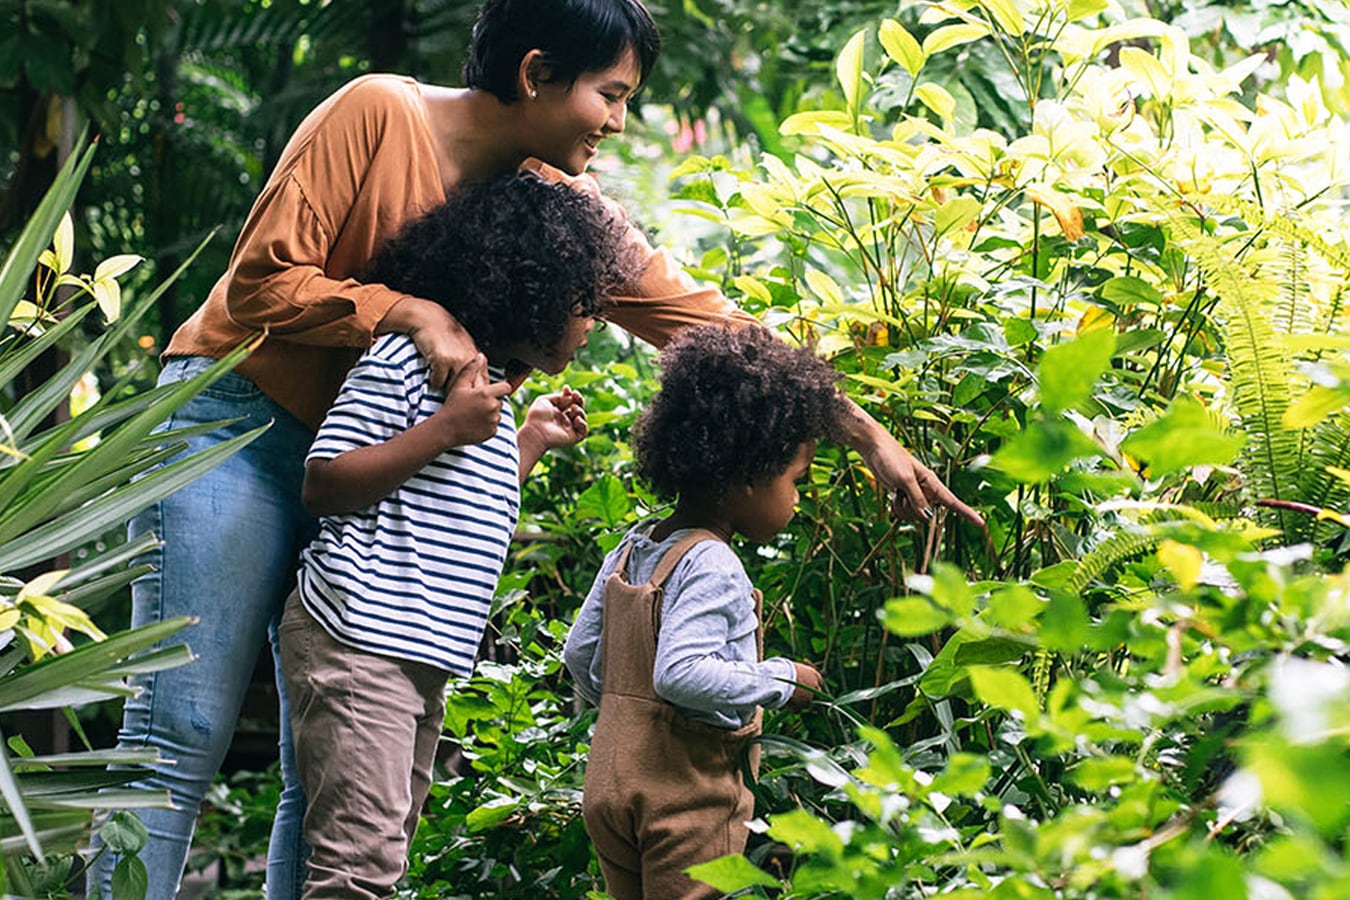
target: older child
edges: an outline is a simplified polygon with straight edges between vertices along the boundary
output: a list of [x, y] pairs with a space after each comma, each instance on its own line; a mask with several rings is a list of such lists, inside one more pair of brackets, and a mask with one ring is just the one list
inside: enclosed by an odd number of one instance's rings
[[623, 229], [596, 198], [523, 174], [452, 192], [445, 203], [403, 230], [378, 253], [369, 277], [393, 288], [440, 303], [467, 330], [483, 353], [453, 377], [443, 394], [429, 384], [426, 361], [406, 334], [385, 335], [356, 363], [320, 428], [307, 458], [303, 495], [308, 509], [321, 517], [319, 535], [302, 553], [298, 588], [288, 599], [278, 631], [300, 778], [308, 803], [303, 832], [312, 849], [303, 897], [387, 897], [406, 867], [406, 853], [426, 793], [442, 723], [447, 676], [469, 674], [518, 514], [520, 483], [547, 449], [579, 441], [587, 431], [580, 396], [569, 390], [533, 404], [518, 432], [505, 400], [508, 375], [532, 368], [555, 374], [566, 366], [604, 306], [605, 290], [619, 282]]
[[791, 519], [798, 496], [795, 484], [808, 475], [817, 439], [833, 432], [842, 402], [834, 372], [807, 349], [792, 349], [763, 328], [729, 329], [713, 326], [686, 331], [661, 354], [661, 389], [638, 422], [634, 449], [638, 473], [662, 497], [677, 499], [669, 517], [641, 522], [606, 559], [568, 637], [563, 656], [581, 695], [600, 707], [586, 774], [583, 808], [586, 826], [596, 848], [608, 892], [618, 899], [715, 897], [721, 894], [683, 874], [689, 866], [744, 849], [754, 802], [740, 775], [740, 755], [760, 726], [761, 706], [803, 708], [822, 681], [814, 667], [782, 658], [761, 661], [760, 598], [728, 543], [736, 533], [757, 544], [771, 541]]

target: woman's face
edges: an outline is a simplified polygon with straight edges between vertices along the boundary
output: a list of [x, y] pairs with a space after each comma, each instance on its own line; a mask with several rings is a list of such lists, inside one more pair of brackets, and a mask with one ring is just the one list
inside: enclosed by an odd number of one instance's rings
[[605, 137], [624, 131], [627, 103], [639, 86], [640, 69], [634, 52], [630, 47], [607, 69], [583, 73], [572, 83], [537, 81], [538, 97], [525, 97], [531, 139], [530, 154], [572, 175], [581, 175], [595, 156], [599, 142]]

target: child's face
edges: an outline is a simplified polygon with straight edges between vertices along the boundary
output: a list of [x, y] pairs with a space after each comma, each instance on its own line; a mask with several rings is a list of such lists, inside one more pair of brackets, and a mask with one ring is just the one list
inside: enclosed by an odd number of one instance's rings
[[595, 321], [594, 317], [570, 316], [567, 320], [564, 333], [551, 348], [542, 349], [525, 342], [507, 348], [510, 356], [530, 367], [551, 375], [559, 374], [568, 366], [579, 349], [586, 344], [589, 334], [594, 327]]
[[756, 481], [742, 489], [734, 490], [729, 502], [732, 528], [754, 543], [766, 543], [783, 530], [792, 518], [799, 498], [797, 484], [805, 480], [809, 473], [816, 447], [816, 441], [809, 441], [800, 445], [793, 459], [783, 471], [774, 476]]

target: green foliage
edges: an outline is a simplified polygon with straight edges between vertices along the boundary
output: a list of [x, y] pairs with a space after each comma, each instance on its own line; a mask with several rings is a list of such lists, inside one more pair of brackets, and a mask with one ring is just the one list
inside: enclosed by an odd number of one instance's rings
[[[107, 548], [97, 543], [108, 529], [197, 476], [233, 450], [235, 445], [185, 458], [151, 472], [151, 468], [182, 450], [181, 434], [151, 434], [179, 405], [230, 367], [242, 355], [237, 353], [194, 382], [127, 397], [122, 383], [62, 420], [52, 414], [71, 401], [76, 387], [113, 349], [155, 297], [123, 308], [116, 278], [136, 262], [130, 258], [107, 260], [89, 277], [73, 275], [72, 228], [63, 214], [91, 160], [93, 151], [80, 145], [0, 266], [0, 318], [6, 333], [0, 340], [0, 713], [62, 708], [86, 747], [74, 753], [35, 755], [21, 735], [11, 735], [0, 753], [0, 869], [7, 891], [28, 896], [63, 895], [67, 883], [81, 876], [71, 851], [88, 833], [93, 809], [121, 810], [168, 805], [167, 793], [126, 788], [144, 765], [160, 761], [157, 752], [92, 750], [72, 713], [76, 706], [130, 695], [129, 677], [189, 662], [192, 656], [184, 645], [165, 642], [188, 621], [180, 618], [105, 637], [86, 612], [148, 570], [148, 566], [127, 564], [155, 545], [153, 537]], [[127, 853], [114, 871], [114, 897], [143, 897], [147, 874], [135, 853], [145, 842], [145, 831], [134, 817], [116, 812], [101, 828], [107, 847]], [[40, 355], [59, 348], [70, 355], [50, 376], [20, 392], [18, 378]], [[83, 346], [74, 340], [75, 328], [96, 306], [108, 321], [107, 330]], [[93, 544], [76, 565], [45, 571], [55, 556]]]

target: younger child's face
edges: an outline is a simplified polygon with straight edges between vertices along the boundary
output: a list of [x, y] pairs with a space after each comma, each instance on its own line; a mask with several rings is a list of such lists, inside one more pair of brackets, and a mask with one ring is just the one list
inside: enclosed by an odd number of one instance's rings
[[783, 530], [792, 518], [799, 498], [797, 485], [807, 478], [816, 448], [816, 441], [808, 441], [800, 445], [794, 458], [783, 471], [774, 476], [756, 481], [735, 493], [731, 499], [732, 525], [735, 531], [756, 543], [767, 543]]
[[569, 316], [564, 332], [551, 348], [542, 349], [525, 342], [507, 348], [509, 355], [530, 367], [551, 375], [559, 374], [568, 366], [579, 349], [586, 344], [589, 335], [596, 321], [593, 317]]

